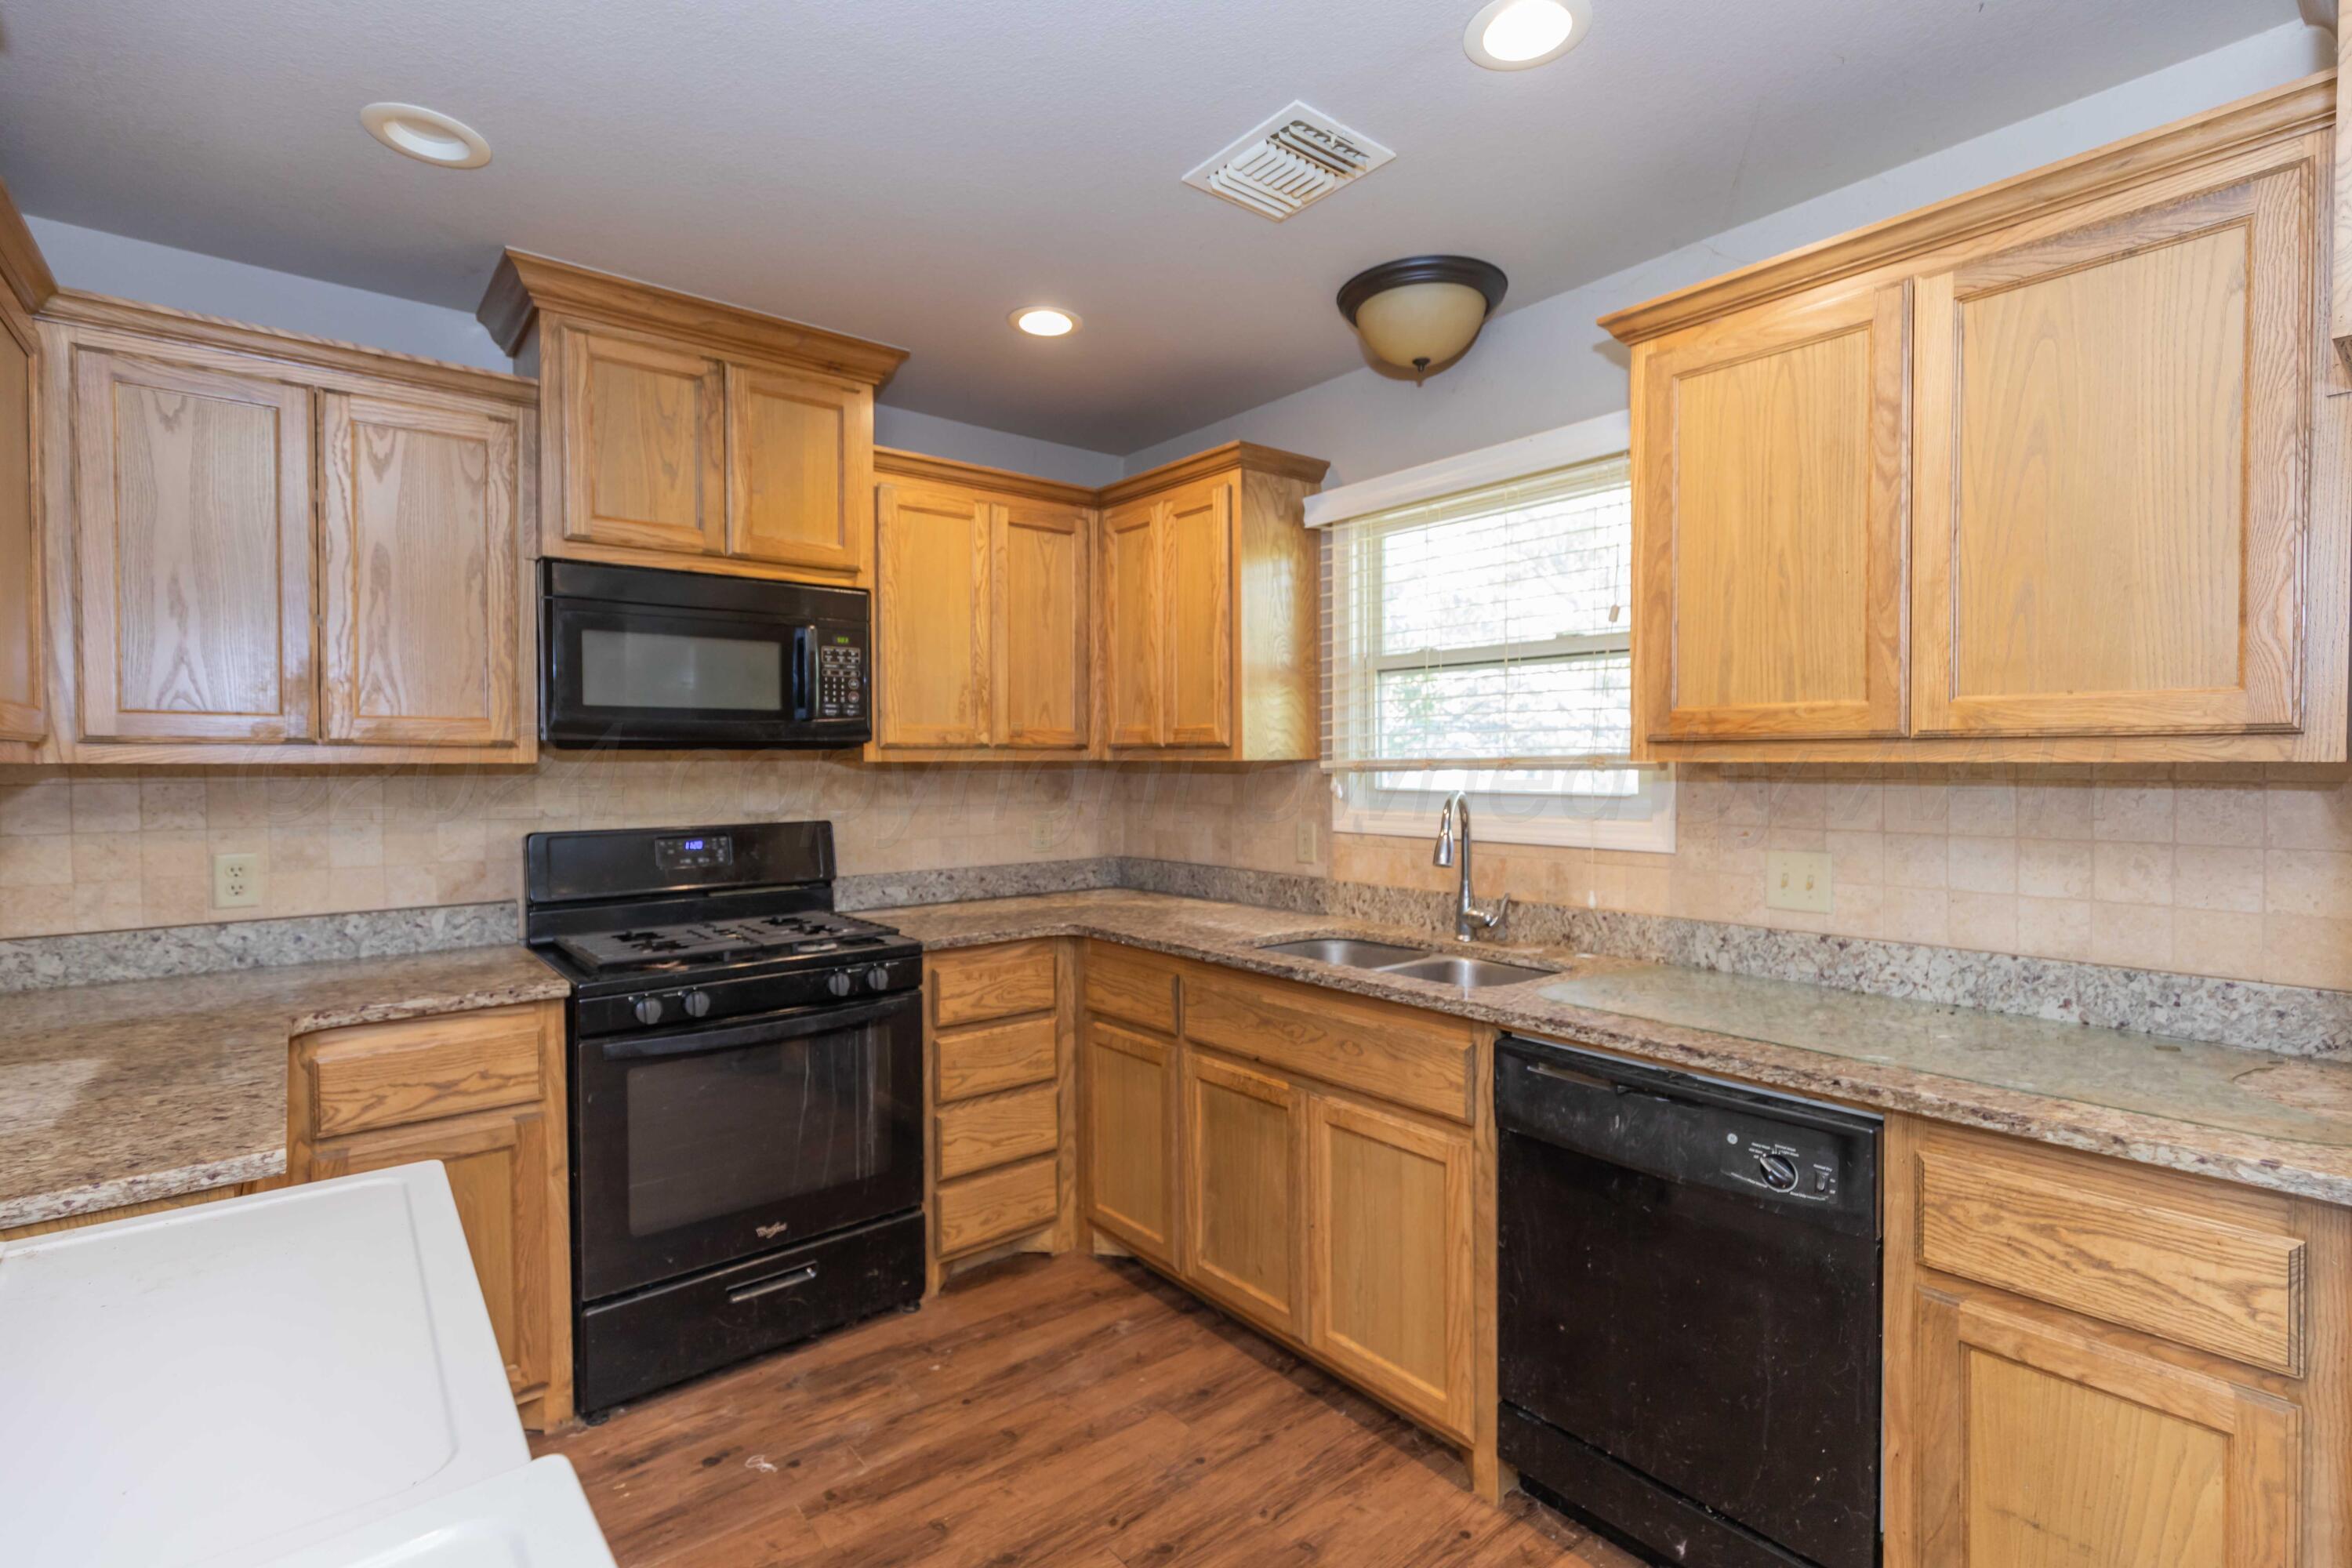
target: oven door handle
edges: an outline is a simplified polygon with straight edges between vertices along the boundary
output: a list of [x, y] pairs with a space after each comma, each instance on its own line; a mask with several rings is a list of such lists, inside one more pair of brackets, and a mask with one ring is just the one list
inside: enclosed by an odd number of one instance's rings
[[857, 1027], [919, 1006], [921, 992], [908, 991], [865, 1004], [808, 1006], [764, 1016], [757, 1021], [731, 1026], [693, 1029], [660, 1035], [611, 1039], [597, 1042], [600, 1052], [606, 1060], [656, 1058], [765, 1045]]

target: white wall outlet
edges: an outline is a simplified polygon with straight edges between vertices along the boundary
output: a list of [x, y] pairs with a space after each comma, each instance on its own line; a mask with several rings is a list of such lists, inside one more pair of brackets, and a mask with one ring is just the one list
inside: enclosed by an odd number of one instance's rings
[[1030, 834], [1031, 850], [1036, 853], [1045, 853], [1054, 848], [1058, 837], [1054, 818], [1042, 816], [1033, 818]]
[[1311, 864], [1315, 861], [1317, 853], [1316, 831], [1313, 820], [1302, 818], [1295, 827], [1295, 852], [1297, 862], [1301, 864]]
[[1832, 907], [1831, 858], [1825, 853], [1777, 850], [1768, 852], [1766, 903], [1769, 908], [1801, 911], [1829, 912]]
[[257, 906], [262, 897], [261, 857], [257, 853], [218, 854], [213, 857], [213, 908], [225, 909]]

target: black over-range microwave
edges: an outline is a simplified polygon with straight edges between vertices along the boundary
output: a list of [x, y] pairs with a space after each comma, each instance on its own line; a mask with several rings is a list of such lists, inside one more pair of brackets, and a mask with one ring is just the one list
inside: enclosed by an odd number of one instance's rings
[[869, 599], [864, 591], [700, 574], [551, 560], [542, 563], [541, 736], [551, 746], [684, 749], [835, 748], [859, 745], [871, 738]]

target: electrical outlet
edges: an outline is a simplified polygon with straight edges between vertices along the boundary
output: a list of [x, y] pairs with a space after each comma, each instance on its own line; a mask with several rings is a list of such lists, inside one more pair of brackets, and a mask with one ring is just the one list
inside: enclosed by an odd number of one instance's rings
[[1825, 853], [1780, 850], [1768, 852], [1766, 903], [1769, 908], [1797, 911], [1829, 912], [1832, 906], [1831, 858]]
[[1315, 825], [1311, 819], [1302, 819], [1297, 824], [1295, 835], [1295, 851], [1297, 863], [1311, 864], [1316, 858], [1317, 850]]
[[214, 881], [212, 905], [215, 910], [257, 906], [262, 897], [261, 857], [255, 853], [216, 855], [213, 857]]
[[1042, 853], [1049, 851], [1055, 847], [1057, 837], [1055, 822], [1051, 817], [1040, 816], [1033, 819], [1030, 836], [1032, 852]]

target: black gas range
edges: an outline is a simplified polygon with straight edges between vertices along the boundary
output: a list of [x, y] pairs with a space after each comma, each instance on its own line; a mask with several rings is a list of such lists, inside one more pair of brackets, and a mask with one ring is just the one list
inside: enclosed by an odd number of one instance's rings
[[921, 1298], [924, 1272], [919, 945], [890, 929], [833, 910], [834, 845], [827, 822], [532, 835], [527, 840], [526, 936], [539, 954], [572, 980], [570, 1063], [576, 1403], [587, 1412]]

